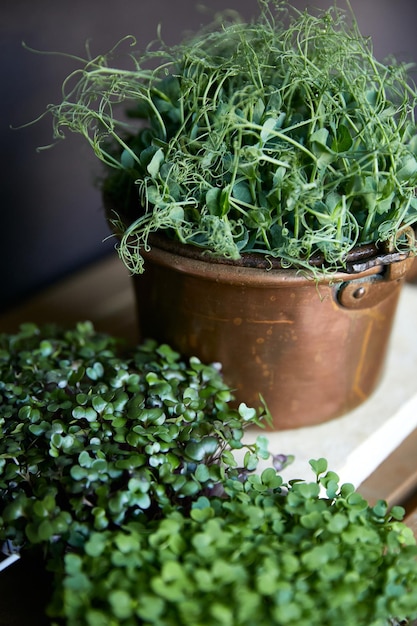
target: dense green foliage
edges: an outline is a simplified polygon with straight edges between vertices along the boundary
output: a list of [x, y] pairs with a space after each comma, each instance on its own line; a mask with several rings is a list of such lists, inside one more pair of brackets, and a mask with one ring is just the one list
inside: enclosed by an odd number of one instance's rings
[[[64, 610], [69, 626], [134, 626], [138, 624], [164, 626], [282, 626], [387, 626], [387, 616], [417, 614], [417, 571], [416, 550], [411, 532], [395, 519], [402, 511], [394, 510], [388, 515], [386, 504], [380, 502], [372, 509], [351, 485], [337, 486], [337, 475], [326, 471], [324, 459], [312, 463], [324, 472], [317, 482], [308, 483], [295, 481], [287, 487], [273, 469], [249, 477], [245, 483], [226, 481], [227, 499], [201, 497], [194, 503], [190, 516], [175, 512], [150, 525], [130, 523], [117, 532], [92, 533], [81, 554], [69, 554], [65, 559]], [[328, 492], [320, 497], [321, 487]]]
[[[272, 467], [255, 474], [259, 458], [268, 459], [267, 440], [262, 434], [254, 445], [244, 445], [244, 427], [268, 418], [267, 410], [258, 412], [244, 405], [232, 409], [232, 396], [216, 366], [202, 364], [196, 357], [185, 361], [168, 346], [149, 341], [127, 352], [115, 338], [95, 332], [90, 322], [69, 330], [25, 324], [16, 335], [0, 334], [0, 542], [11, 539], [24, 555], [41, 551], [47, 567], [53, 574], [53, 593], [48, 610], [54, 626], [322, 626], [375, 626], [389, 626], [391, 618], [417, 617], [417, 548], [411, 530], [400, 521], [404, 511], [397, 506], [390, 511], [382, 500], [372, 507], [348, 483], [339, 487], [337, 475], [328, 470], [324, 458], [311, 462], [316, 482], [290, 481], [287, 485]], [[243, 462], [240, 468], [233, 454], [237, 449]]]
[[[131, 519], [158, 517], [170, 510], [190, 509], [192, 499], [211, 490], [228, 476], [238, 476], [242, 469], [237, 468], [231, 450], [242, 448], [243, 425], [258, 422], [258, 413], [242, 404], [237, 411], [230, 407], [231, 394], [215, 367], [201, 364], [195, 357], [186, 362], [167, 346], [147, 342], [139, 347], [128, 357], [123, 356], [115, 339], [95, 332], [90, 323], [85, 323], [72, 330], [25, 325], [17, 335], [0, 335], [0, 539], [11, 539], [18, 545], [54, 542], [59, 537], [73, 546], [81, 544], [92, 530], [118, 526]], [[267, 457], [264, 440], [260, 438], [258, 444], [248, 447], [245, 462], [247, 469], [255, 467], [258, 453]]]
[[[329, 268], [344, 268], [346, 256], [357, 244], [394, 240], [401, 225], [416, 222], [417, 146], [414, 116], [417, 93], [408, 80], [408, 68], [393, 61], [385, 64], [375, 60], [370, 42], [361, 35], [354, 20], [336, 7], [318, 14], [297, 11], [281, 0], [260, 0], [260, 16], [250, 24], [223, 15], [212, 27], [173, 47], [161, 42], [142, 53], [133, 47], [118, 66], [114, 59], [119, 48], [106, 55], [88, 60], [64, 82], [62, 103], [50, 107], [57, 137], [63, 137], [66, 129], [85, 135], [97, 156], [114, 170], [104, 184], [110, 210], [123, 213], [129, 206], [128, 228], [123, 218], [117, 226], [125, 233], [120, 245], [120, 254], [133, 271], [143, 270], [141, 252], [152, 233], [162, 231], [182, 242], [201, 247], [218, 256], [237, 260], [243, 252], [257, 252], [281, 258], [283, 265], [307, 266], [318, 254]], [[122, 102], [130, 110], [131, 122], [117, 110]], [[145, 122], [138, 131], [137, 117]]]

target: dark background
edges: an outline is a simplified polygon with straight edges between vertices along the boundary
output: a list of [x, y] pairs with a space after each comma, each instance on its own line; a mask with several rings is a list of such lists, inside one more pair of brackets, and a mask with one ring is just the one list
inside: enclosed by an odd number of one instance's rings
[[[22, 46], [22, 42], [35, 49], [48, 52], [63, 52], [85, 57], [85, 44], [89, 39], [92, 56], [106, 52], [125, 34], [134, 34], [142, 48], [155, 37], [157, 26], [161, 23], [163, 38], [169, 43], [177, 43], [188, 29], [194, 30], [210, 20], [210, 12], [231, 8], [238, 9], [244, 17], [249, 18], [258, 12], [257, 0], [206, 0], [204, 12], [195, 0], [84, 0], [0, 0], [0, 64], [1, 74], [0, 123], [1, 149], [0, 310], [4, 311], [62, 277], [113, 251], [114, 240], [103, 241], [109, 233], [103, 214], [100, 194], [94, 183], [101, 170], [100, 165], [82, 139], [73, 135], [50, 150], [37, 152], [36, 148], [50, 143], [52, 139], [51, 119], [47, 118], [34, 125], [16, 130], [11, 128], [27, 123], [43, 112], [47, 104], [59, 102], [61, 82], [76, 65], [65, 57], [32, 53]], [[391, 53], [400, 60], [417, 62], [417, 0], [350, 0], [361, 31], [373, 39], [375, 56], [381, 60]], [[333, 0], [294, 0], [293, 4], [302, 9], [311, 5], [326, 8], [333, 5]]]

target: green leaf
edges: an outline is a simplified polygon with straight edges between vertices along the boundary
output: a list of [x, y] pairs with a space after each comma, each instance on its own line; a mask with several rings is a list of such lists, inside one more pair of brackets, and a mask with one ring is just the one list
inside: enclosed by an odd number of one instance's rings
[[76, 481], [80, 481], [87, 477], [88, 475], [88, 470], [78, 465], [75, 465], [71, 467], [70, 472], [71, 477]]
[[327, 460], [324, 458], [320, 458], [316, 460], [310, 460], [309, 463], [311, 467], [318, 478], [321, 474], [323, 474], [327, 471], [328, 465]]
[[[109, 626], [108, 619], [108, 614], [96, 609], [91, 609], [86, 610], [86, 623], [90, 626]], [[84, 590], [89, 586], [86, 583], [87, 579], [84, 575], [83, 577], [79, 577], [80, 581], [78, 584], [80, 591]]]
[[411, 179], [413, 180], [413, 184], [416, 184], [417, 180], [416, 178], [417, 172], [417, 160], [413, 155], [409, 155], [401, 164], [400, 168], [396, 174], [398, 181], [407, 181]]
[[146, 593], [141, 593], [138, 599], [138, 605], [136, 609], [136, 615], [140, 618], [146, 622], [153, 623], [157, 623], [157, 620], [164, 614], [165, 610], [165, 604], [164, 600], [160, 597]]
[[224, 450], [222, 453], [222, 459], [223, 463], [230, 467], [235, 467], [237, 466], [237, 462], [233, 454], [230, 450]]
[[101, 362], [95, 362], [93, 366], [89, 367], [87, 367], [86, 372], [87, 376], [92, 380], [96, 381], [103, 377], [104, 372], [104, 368]]
[[[228, 186], [224, 187], [221, 191], [219, 204], [220, 210], [220, 218], [226, 216], [230, 208], [230, 187]], [[219, 227], [226, 222], [219, 221], [218, 224]]]
[[94, 521], [93, 525], [94, 529], [98, 531], [106, 529], [109, 525], [109, 521], [105, 509], [101, 507], [93, 507], [92, 512], [94, 517]]
[[197, 461], [201, 461], [205, 458], [215, 453], [218, 449], [219, 443], [216, 437], [211, 436], [207, 436], [198, 442], [189, 442], [185, 448], [185, 454], [191, 459]]
[[[47, 542], [53, 537], [54, 533], [54, 527], [52, 523], [47, 518], [41, 522], [36, 530], [34, 526], [31, 526], [35, 534], [36, 531], [36, 540], [39, 542]], [[34, 536], [32, 535], [32, 541]]]
[[316, 483], [312, 483], [298, 482], [293, 485], [293, 491], [298, 494], [301, 494], [303, 498], [308, 499], [317, 499], [319, 495], [320, 491], [320, 486]]
[[350, 509], [357, 511], [357, 512], [366, 510], [368, 508], [368, 504], [365, 498], [359, 493], [355, 491], [347, 497], [347, 501]]
[[319, 545], [314, 547], [310, 550], [305, 552], [301, 557], [302, 562], [306, 566], [308, 570], [313, 571], [318, 571], [322, 566], [330, 561], [334, 560], [338, 555], [338, 550], [336, 544], [327, 544]]
[[133, 470], [136, 468], [141, 467], [145, 464], [146, 460], [146, 455], [142, 454], [131, 454], [128, 456], [124, 456], [120, 455], [120, 457], [115, 463], [115, 467], [118, 469]]
[[83, 451], [79, 454], [78, 459], [79, 464], [81, 467], [88, 468], [90, 467], [93, 461], [93, 459], [85, 449], [84, 451]]
[[144, 475], [139, 478], [133, 477], [129, 480], [128, 484], [128, 488], [133, 494], [138, 492], [143, 493], [147, 493], [150, 488], [150, 482]]
[[114, 614], [116, 618], [122, 620], [126, 619], [130, 617], [134, 614], [134, 604], [131, 597], [126, 591], [119, 589], [110, 592], [109, 597], [109, 601], [111, 605]]
[[196, 469], [195, 472], [195, 477], [198, 481], [203, 483], [207, 482], [210, 478], [210, 473], [209, 469], [206, 465], [202, 464], [198, 464]]
[[328, 497], [328, 498], [332, 499], [336, 497], [339, 489], [339, 486], [337, 480], [332, 480], [330, 479], [326, 481], [326, 493]]
[[303, 527], [311, 530], [323, 528], [323, 514], [318, 511], [312, 511], [300, 517], [300, 522]]
[[20, 420], [25, 421], [29, 421], [33, 424], [39, 421], [41, 417], [41, 413], [40, 413], [39, 409], [27, 405], [20, 408], [18, 414]]
[[257, 414], [255, 409], [246, 405], [247, 404], [243, 402], [239, 405], [238, 410], [239, 414], [243, 419], [245, 422], [249, 422], [255, 419]]
[[154, 577], [151, 581], [151, 588], [161, 597], [172, 602], [179, 602], [183, 600], [185, 596], [185, 590], [189, 587], [190, 583], [188, 577], [179, 562], [175, 561], [165, 561], [162, 566], [161, 575]]
[[118, 533], [115, 538], [115, 543], [118, 550], [125, 554], [138, 551], [140, 548], [140, 544], [139, 535], [132, 533], [128, 534], [122, 533]]
[[83, 418], [87, 420], [88, 422], [92, 422], [96, 420], [97, 418], [97, 414], [95, 410], [91, 407], [88, 407], [78, 406], [73, 409], [72, 413], [73, 417], [77, 419], [81, 419]]
[[329, 531], [335, 534], [339, 534], [348, 526], [349, 522], [347, 516], [341, 513], [337, 513], [328, 521], [327, 527]]
[[262, 144], [264, 144], [270, 139], [276, 136], [274, 132], [280, 125], [278, 120], [274, 117], [268, 117], [263, 124], [260, 134], [260, 139]]
[[245, 182], [242, 181], [237, 183], [233, 186], [232, 193], [234, 199], [245, 204], [252, 204], [253, 202], [252, 194], [249, 185]]
[[222, 604], [218, 602], [214, 602], [210, 608], [210, 614], [216, 621], [215, 623], [219, 626], [235, 626], [234, 609], [229, 606]]
[[273, 617], [277, 620], [277, 624], [296, 624], [300, 618], [301, 612], [301, 608], [294, 602], [284, 604], [280, 605], [273, 608]]
[[209, 505], [205, 508], [192, 508], [190, 513], [190, 517], [197, 522], [202, 524], [206, 522], [210, 519], [214, 517], [214, 511]]
[[342, 497], [347, 498], [353, 493], [355, 492], [355, 488], [353, 484], [349, 483], [344, 483], [341, 487], [340, 492]]
[[164, 160], [164, 155], [163, 151], [160, 147], [153, 155], [150, 161], [147, 166], [147, 170], [150, 175], [155, 178], [158, 174], [161, 166]]
[[383, 501], [384, 500], [379, 500], [373, 507], [372, 509], [376, 516], [380, 517], [384, 517], [387, 514], [388, 508], [387, 502]]
[[124, 149], [121, 155], [121, 156], [120, 160], [122, 165], [125, 169], [129, 169], [135, 166], [135, 160], [133, 155], [131, 151], [126, 149]]
[[346, 152], [352, 147], [353, 141], [350, 133], [348, 128], [343, 124], [339, 124], [337, 128], [337, 133], [333, 140], [331, 145], [331, 149], [335, 152], [339, 153]]
[[249, 471], [253, 471], [257, 468], [259, 460], [256, 454], [252, 453], [248, 450], [245, 454], [244, 459], [244, 467]]
[[221, 189], [217, 187], [211, 187], [206, 194], [206, 204], [210, 214], [219, 217], [221, 216], [220, 199], [221, 193]]
[[179, 224], [184, 221], [184, 215], [185, 217], [183, 206], [175, 205], [169, 209], [169, 217], [171, 221], [175, 224]]
[[334, 161], [335, 157], [333, 152], [329, 148], [327, 143], [328, 141], [329, 133], [326, 128], [321, 128], [316, 131], [311, 135], [310, 139], [312, 146], [312, 152], [316, 155], [317, 159], [316, 163], [319, 168], [324, 168]]
[[404, 507], [396, 505], [391, 508], [390, 513], [393, 519], [398, 520], [403, 520], [403, 519], [405, 515], [405, 511]]
[[310, 138], [310, 141], [319, 145], [320, 146], [327, 148], [327, 144], [329, 135], [329, 131], [325, 128], [321, 128], [312, 133], [312, 134]]
[[54, 433], [51, 438], [51, 444], [54, 446], [58, 448], [61, 446], [62, 440], [63, 439], [62, 436], [58, 433]]
[[283, 481], [282, 479], [273, 468], [267, 468], [262, 472], [261, 477], [262, 481], [267, 487], [271, 489], [275, 489], [281, 487]]
[[253, 108], [253, 121], [257, 124], [259, 124], [264, 114], [265, 110], [265, 104], [261, 97], [259, 97]]
[[140, 494], [136, 494], [133, 499], [133, 503], [140, 508], [140, 509], [145, 510], [150, 508], [152, 504], [151, 496], [147, 493], [142, 493]]
[[25, 515], [25, 501], [23, 498], [19, 498], [6, 505], [2, 513], [2, 516], [5, 522], [12, 522], [16, 520]]

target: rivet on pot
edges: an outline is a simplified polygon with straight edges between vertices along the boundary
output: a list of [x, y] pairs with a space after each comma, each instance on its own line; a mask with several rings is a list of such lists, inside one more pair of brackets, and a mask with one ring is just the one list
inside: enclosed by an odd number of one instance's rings
[[366, 291], [365, 287], [361, 286], [352, 293], [354, 294], [352, 294], [355, 299], [360, 299], [365, 295]]

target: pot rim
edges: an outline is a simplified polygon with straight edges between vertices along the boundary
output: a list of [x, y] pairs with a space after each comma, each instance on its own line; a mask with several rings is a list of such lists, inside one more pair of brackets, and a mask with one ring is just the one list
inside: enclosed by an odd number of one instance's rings
[[356, 257], [359, 261], [356, 265], [360, 267], [357, 271], [335, 272], [323, 272], [318, 268], [312, 267], [311, 271], [306, 268], [289, 268], [275, 267], [264, 258], [264, 263], [250, 266], [247, 259], [243, 262], [230, 261], [219, 258], [214, 259], [206, 253], [200, 250], [189, 250], [194, 246], [178, 243], [161, 237], [151, 236], [149, 249], [143, 252], [145, 263], [145, 275], [147, 259], [158, 265], [170, 268], [178, 272], [187, 274], [207, 280], [232, 284], [249, 284], [253, 286], [264, 287], [281, 284], [286, 286], [290, 284], [302, 285], [321, 284], [331, 285], [358, 279], [365, 279], [383, 273], [387, 265], [398, 262], [398, 272], [394, 272], [396, 278], [406, 273], [406, 268], [402, 272], [400, 266], [408, 265], [409, 259], [409, 254], [396, 252], [387, 254], [376, 253], [376, 247], [372, 246], [374, 254], [370, 254], [370, 246], [361, 247], [357, 252]]
[[[281, 258], [259, 253], [244, 252], [239, 259], [235, 260], [213, 255], [210, 251], [194, 245], [180, 242], [160, 233], [149, 233], [148, 247], [140, 251], [145, 261], [150, 255], [156, 263], [174, 268], [178, 271], [215, 280], [224, 280], [231, 283], [241, 283], [243, 278], [245, 282], [264, 284], [276, 283], [279, 278], [287, 284], [291, 282], [310, 284], [333, 284], [383, 273], [385, 267], [397, 264], [394, 276], [399, 278], [409, 270], [411, 249], [395, 250], [395, 242], [390, 240], [381, 244], [373, 242], [357, 246], [346, 255], [346, 267], [344, 271], [325, 266], [323, 257], [318, 254], [311, 259], [307, 267], [283, 267]], [[125, 214], [115, 211], [118, 220], [112, 219], [105, 201], [106, 215], [114, 233], [119, 239], [124, 236], [132, 223]], [[405, 234], [409, 243], [415, 244], [415, 235], [411, 226], [399, 228], [397, 235]], [[122, 233], [116, 225], [124, 224], [126, 230]], [[261, 269], [262, 279], [258, 276]]]

